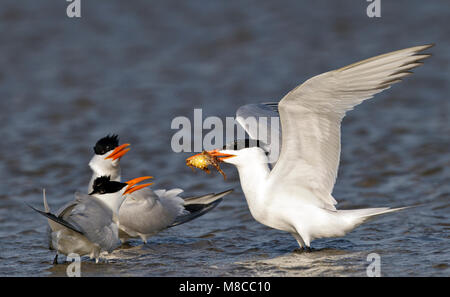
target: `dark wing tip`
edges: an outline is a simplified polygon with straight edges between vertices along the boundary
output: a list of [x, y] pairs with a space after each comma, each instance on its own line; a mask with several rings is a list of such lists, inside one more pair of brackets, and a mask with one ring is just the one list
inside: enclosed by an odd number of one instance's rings
[[84, 235], [84, 233], [68, 222], [62, 219], [63, 218], [58, 218], [58, 217], [51, 213], [45, 212], [37, 209], [27, 203], [24, 203], [28, 206], [35, 211], [53, 221], [69, 229], [82, 235]]
[[223, 195], [221, 194], [226, 195], [233, 192], [234, 190], [235, 189], [231, 189], [215, 194], [216, 196], [219, 195]]

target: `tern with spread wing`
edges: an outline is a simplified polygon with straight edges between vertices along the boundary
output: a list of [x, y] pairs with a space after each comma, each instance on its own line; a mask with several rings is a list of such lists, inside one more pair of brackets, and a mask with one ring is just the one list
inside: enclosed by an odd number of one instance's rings
[[282, 132], [273, 129], [272, 141], [281, 136], [281, 151], [272, 170], [268, 167], [267, 145], [260, 147], [238, 142], [221, 150], [207, 152], [223, 162], [235, 165], [238, 171], [242, 188], [252, 215], [257, 221], [270, 227], [291, 233], [301, 248], [309, 249], [311, 241], [318, 238], [342, 236], [373, 216], [396, 211], [403, 208], [391, 209], [387, 207], [347, 210], [338, 210], [332, 192], [337, 175], [340, 155], [340, 130], [341, 122], [346, 113], [365, 100], [401, 81], [401, 79], [411, 74], [410, 70], [423, 64], [421, 61], [431, 55], [420, 53], [433, 45], [425, 45], [412, 47], [378, 56], [352, 64], [342, 68], [315, 76], [295, 88], [282, 98], [278, 105], [270, 104], [261, 104], [246, 106], [238, 111], [238, 122], [245, 124], [244, 117], [254, 115], [261, 116], [279, 114]]
[[[184, 198], [179, 196], [183, 191], [182, 189], [160, 190], [152, 191], [149, 187], [142, 191], [138, 191], [125, 200], [121, 206], [118, 213], [119, 229], [119, 235], [122, 240], [130, 238], [140, 238], [145, 242], [150, 237], [165, 229], [185, 223], [203, 215], [215, 208], [222, 200], [224, 196], [232, 192], [232, 190], [228, 190], [220, 193], [211, 193], [199, 196]], [[93, 172], [91, 180], [89, 184], [89, 192], [93, 191], [93, 181], [97, 178], [102, 176], [110, 178], [111, 181], [120, 181], [121, 175], [119, 160], [130, 150], [128, 143], [119, 145], [119, 140], [117, 135], [109, 135], [97, 141], [94, 147], [95, 154], [88, 164]]]

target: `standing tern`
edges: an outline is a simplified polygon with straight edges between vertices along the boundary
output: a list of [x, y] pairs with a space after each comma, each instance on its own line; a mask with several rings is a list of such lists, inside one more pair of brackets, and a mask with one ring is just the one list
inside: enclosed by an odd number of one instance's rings
[[226, 163], [235, 165], [238, 171], [242, 188], [252, 215], [258, 222], [273, 228], [291, 233], [301, 247], [310, 250], [310, 242], [318, 238], [343, 236], [373, 216], [396, 211], [404, 208], [391, 209], [387, 207], [349, 210], [338, 210], [334, 207], [337, 203], [331, 194], [336, 180], [340, 154], [340, 126], [345, 113], [365, 100], [386, 89], [403, 78], [411, 74], [410, 70], [423, 64], [421, 61], [431, 55], [419, 53], [433, 45], [424, 45], [409, 48], [374, 57], [313, 77], [295, 88], [282, 98], [278, 105], [282, 131], [281, 140], [281, 153], [273, 169], [269, 170], [267, 152], [258, 146], [244, 145], [238, 142], [221, 150], [214, 150], [207, 153]]
[[[123, 195], [126, 195], [125, 202], [120, 206], [118, 219], [119, 237], [123, 240], [129, 238], [134, 238], [139, 237], [145, 242], [150, 237], [166, 229], [189, 221], [204, 214], [212, 209], [220, 203], [222, 197], [231, 192], [231, 190], [222, 193], [205, 195], [201, 197], [182, 199], [177, 195], [183, 190], [175, 189], [168, 191], [162, 190], [152, 191], [148, 188], [144, 188], [147, 184], [134, 186], [131, 191], [127, 189]], [[109, 177], [104, 176], [96, 179], [94, 185], [94, 189], [96, 188], [98, 183], [105, 185], [109, 188], [114, 188], [108, 184], [114, 184], [119, 182], [111, 181]], [[128, 187], [152, 177], [140, 177], [128, 182]], [[108, 203], [110, 197], [99, 197], [103, 202]], [[92, 194], [98, 193], [95, 189]], [[116, 191], [120, 191], [119, 187]]]
[[[222, 197], [232, 192], [234, 190], [229, 190], [219, 193], [210, 193], [205, 195], [183, 198], [179, 196], [183, 191], [182, 189], [160, 190], [153, 191], [148, 187], [143, 191], [136, 192], [130, 199], [125, 199], [119, 210], [119, 235], [122, 240], [130, 238], [140, 238], [146, 243], [148, 238], [165, 229], [188, 222], [212, 210], [222, 201]], [[93, 191], [93, 181], [100, 176], [109, 177], [111, 181], [120, 181], [121, 177], [120, 162], [120, 158], [126, 154], [130, 149], [128, 143], [120, 145], [118, 135], [109, 135], [98, 140], [94, 148], [95, 153], [89, 163], [89, 165], [93, 172], [88, 188], [88, 192]]]
[[118, 232], [117, 219], [118, 211], [124, 200], [124, 196], [151, 184], [141, 185], [133, 187], [136, 183], [136, 179], [126, 183], [114, 182], [104, 183], [101, 177], [94, 180], [94, 190], [88, 195], [79, 193], [75, 193], [75, 199], [67, 204], [55, 214], [51, 213], [46, 199], [45, 190], [43, 191], [44, 211], [38, 210], [31, 206], [31, 208], [47, 218], [50, 227], [49, 240], [49, 248], [57, 251], [53, 264], [57, 264], [58, 253], [66, 255], [73, 253], [77, 254], [81, 256], [87, 255], [98, 263], [100, 252], [105, 251], [109, 253], [121, 245]]

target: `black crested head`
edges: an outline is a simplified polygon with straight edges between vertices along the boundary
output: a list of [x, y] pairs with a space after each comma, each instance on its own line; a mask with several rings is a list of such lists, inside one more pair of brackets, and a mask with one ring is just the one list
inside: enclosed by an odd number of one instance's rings
[[263, 143], [258, 140], [251, 139], [245, 138], [247, 139], [240, 139], [236, 140], [231, 143], [224, 145], [223, 148], [225, 150], [235, 150], [235, 151], [246, 148], [257, 147], [261, 147], [261, 146]]
[[115, 181], [111, 181], [109, 176], [102, 176], [95, 179], [93, 185], [93, 191], [88, 195], [97, 194], [102, 194], [115, 193], [119, 191], [128, 184]]
[[114, 149], [119, 146], [119, 140], [118, 135], [114, 134], [112, 135], [107, 135], [106, 137], [99, 139], [94, 147], [94, 151], [96, 155], [102, 155]]

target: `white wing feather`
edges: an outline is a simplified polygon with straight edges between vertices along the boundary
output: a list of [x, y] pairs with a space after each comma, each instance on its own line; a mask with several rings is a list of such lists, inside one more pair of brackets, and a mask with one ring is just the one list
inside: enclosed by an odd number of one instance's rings
[[310, 189], [315, 195], [320, 206], [335, 211], [336, 200], [331, 195], [337, 175], [340, 155], [340, 123], [346, 112], [363, 101], [388, 88], [393, 84], [399, 82], [404, 77], [412, 73], [407, 71], [423, 64], [419, 61], [431, 55], [417, 53], [431, 47], [433, 45], [423, 45], [409, 48], [389, 53], [358, 62], [339, 69], [318, 75], [308, 80], [288, 93], [279, 103], [279, 110], [283, 135], [280, 158], [269, 176], [272, 189], [281, 191], [287, 189], [294, 190], [298, 187]]
[[[244, 129], [249, 135], [252, 139], [264, 141], [258, 138], [258, 132], [259, 128], [257, 129], [250, 129], [249, 122], [248, 124], [246, 120], [249, 118], [255, 118], [258, 123], [259, 123], [258, 119], [262, 117], [269, 118], [274, 117], [279, 118], [278, 109], [278, 102], [260, 103], [250, 104], [244, 105], [239, 108], [236, 113], [236, 120]], [[270, 132], [270, 126], [271, 124], [269, 120], [267, 123], [262, 123], [268, 125], [263, 128], [267, 127]], [[281, 132], [280, 130], [275, 132]]]
[[244, 129], [252, 139], [261, 141], [263, 144], [263, 149], [270, 154], [270, 162], [274, 163], [277, 161], [280, 150], [281, 142], [281, 129], [278, 111], [278, 102], [268, 102], [266, 103], [259, 103], [243, 105], [236, 111], [236, 120]]

